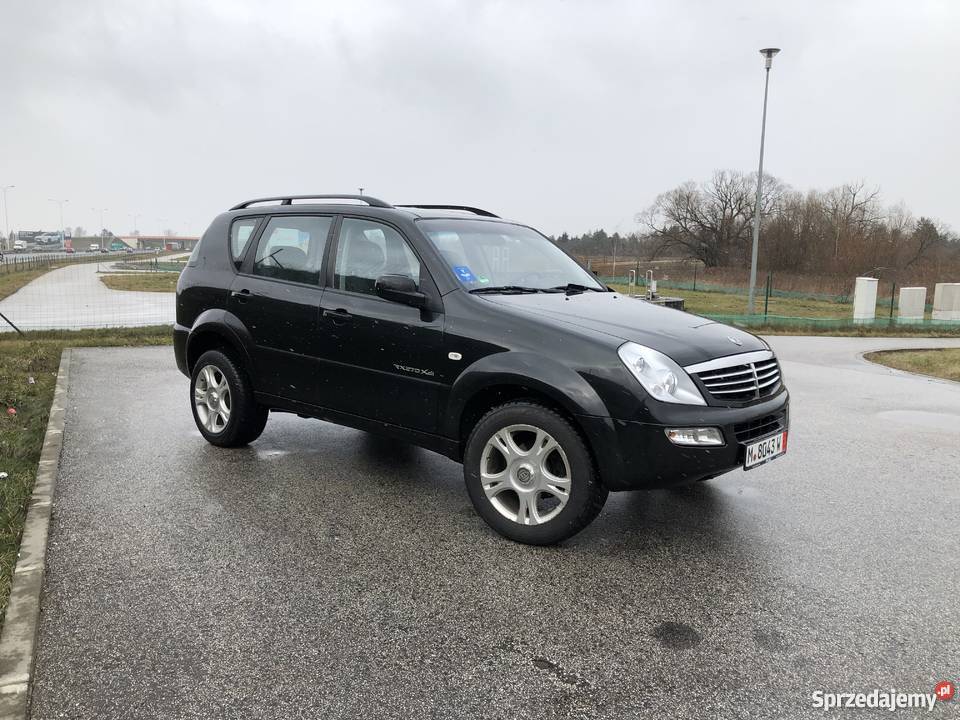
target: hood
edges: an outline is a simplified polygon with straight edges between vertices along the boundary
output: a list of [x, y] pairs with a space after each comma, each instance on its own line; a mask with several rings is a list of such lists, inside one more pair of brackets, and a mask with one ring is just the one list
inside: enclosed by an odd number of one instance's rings
[[524, 314], [535, 315], [613, 336], [624, 341], [632, 341], [652, 348], [667, 355], [682, 366], [739, 353], [769, 349], [764, 342], [748, 332], [685, 312], [663, 307], [618, 293], [601, 293], [585, 292], [568, 296], [561, 293], [550, 293], [515, 295], [487, 295], [485, 299], [511, 308]]

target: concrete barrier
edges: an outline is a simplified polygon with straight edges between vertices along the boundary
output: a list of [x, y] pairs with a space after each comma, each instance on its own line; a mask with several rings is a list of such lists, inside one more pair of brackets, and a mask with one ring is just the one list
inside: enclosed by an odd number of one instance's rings
[[853, 309], [853, 318], [855, 322], [860, 322], [873, 321], [875, 317], [878, 282], [877, 278], [863, 277], [857, 277], [855, 283]]
[[960, 321], [960, 283], [937, 283], [935, 289], [932, 318], [934, 320], [939, 320]]
[[925, 315], [926, 291], [926, 287], [902, 287], [900, 291], [898, 305], [898, 322], [908, 323], [913, 322], [922, 322]]

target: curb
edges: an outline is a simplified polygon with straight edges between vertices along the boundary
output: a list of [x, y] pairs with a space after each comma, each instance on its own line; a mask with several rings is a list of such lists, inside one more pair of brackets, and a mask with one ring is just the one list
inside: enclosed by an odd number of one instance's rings
[[65, 416], [66, 396], [69, 380], [71, 349], [65, 349], [62, 353], [55, 390], [41, 453], [33, 492], [29, 502], [5, 620], [0, 637], [0, 720], [24, 720], [27, 716], [34, 661], [49, 524], [52, 508], [52, 501], [58, 473]]

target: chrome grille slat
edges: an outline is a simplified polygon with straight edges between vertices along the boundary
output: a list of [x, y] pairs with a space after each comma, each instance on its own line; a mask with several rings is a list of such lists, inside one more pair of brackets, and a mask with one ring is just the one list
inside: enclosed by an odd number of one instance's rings
[[749, 393], [751, 396], [755, 396], [756, 387], [753, 385], [747, 388], [739, 389], [721, 390], [711, 391], [711, 394], [716, 395], [725, 394], [745, 394]]
[[699, 374], [700, 378], [705, 381], [709, 380], [720, 379], [753, 373], [753, 369], [747, 366], [745, 370], [725, 373], [707, 372]]
[[736, 385], [745, 385], [752, 386], [754, 382], [753, 376], [737, 380], [718, 382], [711, 380], [705, 380], [704, 383], [708, 388]]
[[[781, 381], [781, 374], [778, 362], [771, 352], [757, 352], [721, 358], [689, 367], [692, 375], [699, 381], [709, 394], [726, 402], [747, 402], [753, 400], [758, 400], [775, 392]], [[697, 368], [702, 368], [702, 372], [697, 372]]]

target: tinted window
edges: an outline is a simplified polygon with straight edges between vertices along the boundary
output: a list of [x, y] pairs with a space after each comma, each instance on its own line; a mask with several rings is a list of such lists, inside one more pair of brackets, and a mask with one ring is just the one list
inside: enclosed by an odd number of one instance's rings
[[239, 265], [251, 236], [258, 223], [258, 218], [247, 218], [235, 220], [232, 224], [231, 229], [231, 250], [233, 259], [235, 264]]
[[261, 236], [252, 270], [253, 274], [279, 279], [311, 284], [317, 284], [325, 246], [333, 218], [313, 216], [272, 217]]
[[389, 226], [376, 222], [345, 217], [341, 225], [335, 268], [334, 284], [338, 289], [375, 295], [375, 282], [378, 277], [388, 274], [400, 274], [411, 278], [420, 286], [420, 263], [408, 244], [398, 232]]

